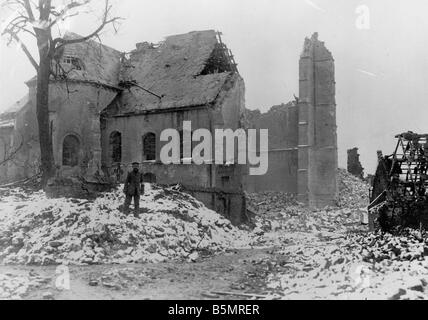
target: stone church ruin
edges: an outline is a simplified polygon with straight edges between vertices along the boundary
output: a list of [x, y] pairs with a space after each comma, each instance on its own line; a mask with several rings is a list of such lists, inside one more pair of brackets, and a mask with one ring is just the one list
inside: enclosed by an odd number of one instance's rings
[[[68, 45], [51, 69], [63, 75], [51, 80], [49, 105], [51, 130], [58, 181], [75, 180], [95, 185], [122, 182], [133, 161], [139, 161], [146, 181], [168, 185], [179, 184], [207, 206], [226, 216], [236, 225], [246, 220], [246, 207], [244, 191], [255, 192], [270, 190], [296, 194], [301, 201], [313, 206], [322, 206], [332, 204], [337, 194], [336, 172], [337, 168], [337, 152], [334, 59], [316, 33], [305, 41], [299, 64], [299, 97], [288, 103], [273, 107], [266, 113], [245, 109], [245, 86], [232, 53], [223, 42], [220, 33], [209, 30], [171, 36], [158, 44], [138, 43], [135, 50], [126, 54], [94, 41]], [[159, 153], [165, 142], [159, 141], [160, 133], [167, 128], [176, 128], [182, 137], [182, 121], [192, 121], [192, 129], [204, 128], [212, 131], [219, 128], [269, 129], [269, 168], [264, 176], [249, 176], [247, 166], [231, 163], [226, 165], [206, 164], [164, 164], [159, 161]], [[27, 82], [28, 94], [0, 115], [0, 183], [4, 184], [34, 176], [38, 171], [40, 156], [35, 105], [35, 77]], [[68, 34], [71, 38], [78, 35]]]

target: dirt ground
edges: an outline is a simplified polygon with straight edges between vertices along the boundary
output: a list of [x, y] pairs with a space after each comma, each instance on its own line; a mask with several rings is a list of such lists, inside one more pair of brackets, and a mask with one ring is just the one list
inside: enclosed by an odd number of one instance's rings
[[12, 276], [22, 276], [43, 279], [38, 287], [31, 287], [23, 298], [27, 299], [43, 299], [45, 294], [52, 294], [49, 298], [58, 299], [136, 299], [140, 300], [151, 299], [248, 299], [252, 297], [237, 295], [224, 295], [212, 293], [218, 291], [247, 293], [252, 294], [268, 294], [264, 280], [269, 270], [257, 262], [267, 259], [272, 260], [273, 252], [271, 248], [261, 249], [237, 250], [215, 256], [205, 257], [196, 262], [178, 261], [150, 264], [97, 265], [87, 266], [69, 266], [70, 290], [57, 290], [55, 283], [57, 276], [55, 266], [43, 267], [9, 266], [0, 266], [0, 273]]
[[428, 299], [428, 259], [408, 261], [387, 261], [371, 265], [355, 264], [350, 255], [345, 233], [336, 232], [323, 233], [318, 231], [304, 232], [279, 230], [275, 232], [267, 232], [260, 237], [259, 247], [251, 249], [232, 250], [215, 254], [199, 254], [197, 261], [171, 261], [158, 263], [69, 266], [69, 289], [61, 289], [57, 282], [61, 275], [56, 266], [0, 266], [0, 275], [7, 278], [7, 286], [14, 286], [17, 293], [26, 285], [19, 284], [22, 279], [27, 279], [27, 285], [18, 298], [27, 299], [85, 300], [89, 299], [114, 300], [120, 299], [131, 300], [205, 299], [214, 300], [243, 299], [422, 299]]

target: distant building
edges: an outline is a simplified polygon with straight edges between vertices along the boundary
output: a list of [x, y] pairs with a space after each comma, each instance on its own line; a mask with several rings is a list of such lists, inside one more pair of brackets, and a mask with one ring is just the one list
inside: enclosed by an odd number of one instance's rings
[[361, 164], [359, 159], [360, 155], [358, 153], [358, 148], [353, 148], [348, 150], [347, 151], [348, 158], [347, 163], [347, 171], [353, 175], [361, 179], [365, 178], [364, 177], [364, 169]]

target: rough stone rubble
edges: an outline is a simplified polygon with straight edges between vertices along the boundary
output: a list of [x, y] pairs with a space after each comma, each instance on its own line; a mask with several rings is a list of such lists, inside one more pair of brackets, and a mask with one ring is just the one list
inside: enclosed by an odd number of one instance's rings
[[279, 247], [278, 253], [286, 257], [290, 262], [286, 267], [271, 272], [268, 277], [267, 284], [272, 293], [283, 299], [428, 299], [428, 233], [412, 230], [406, 230], [396, 235], [381, 233], [369, 233], [366, 226], [361, 225], [361, 214], [368, 204], [368, 184], [344, 171], [340, 170], [338, 176], [340, 192], [336, 207], [327, 208], [323, 210], [311, 211], [292, 203], [287, 206], [285, 210], [274, 210], [275, 214], [271, 212], [270, 216], [281, 216], [275, 228], [289, 232], [280, 233], [272, 231], [265, 234], [264, 240], [267, 245]]
[[51, 278], [44, 278], [30, 272], [28, 275], [23, 275], [17, 276], [14, 274], [0, 274], [0, 300], [20, 300], [26, 295], [28, 291], [34, 288], [37, 288], [51, 281]]
[[366, 211], [368, 200], [368, 190], [369, 186], [361, 180], [347, 173], [346, 170], [340, 169], [338, 173], [339, 194], [335, 206], [328, 206], [322, 209], [310, 209], [297, 201], [293, 195], [277, 192], [267, 192], [248, 194], [248, 205], [250, 209], [255, 212], [259, 225], [264, 226], [264, 230], [285, 230], [291, 232], [347, 232], [353, 229], [356, 231], [363, 229], [360, 224], [361, 214]]
[[[0, 245], [2, 262], [6, 264], [49, 264], [68, 263], [79, 264], [145, 262], [155, 262], [167, 259], [186, 259], [193, 261], [205, 252], [220, 252], [226, 249], [252, 247], [273, 248], [271, 258], [253, 263], [267, 266], [265, 275], [260, 276], [266, 287], [266, 298], [297, 299], [428, 299], [428, 233], [418, 230], [404, 230], [401, 234], [369, 233], [366, 226], [361, 224], [360, 217], [368, 202], [368, 184], [340, 169], [338, 177], [340, 192], [336, 205], [319, 210], [311, 210], [298, 203], [293, 196], [274, 192], [247, 195], [250, 208], [254, 211], [255, 227], [251, 232], [236, 228], [218, 214], [206, 208], [192, 197], [173, 188], [147, 187], [147, 193], [142, 199], [142, 213], [140, 218], [124, 216], [119, 210], [124, 198], [120, 188], [93, 201], [69, 199], [47, 199], [41, 192], [27, 193], [20, 189], [12, 189], [3, 194], [0, 212]], [[23, 297], [30, 288], [39, 285], [43, 280], [29, 277], [13, 277], [5, 274], [0, 276], [0, 298], [6, 299]]]
[[151, 188], [147, 185], [145, 194], [141, 200], [142, 213], [139, 218], [123, 215], [120, 207], [124, 200], [121, 187], [92, 201], [62, 198], [58, 199], [47, 199], [43, 192], [26, 193], [21, 189], [13, 189], [3, 196], [0, 208], [0, 258], [4, 264], [26, 264], [43, 265], [67, 263], [86, 264], [140, 262], [156, 262], [171, 258], [176, 259], [184, 258], [195, 259], [200, 251], [216, 252], [228, 248], [247, 246], [251, 241], [249, 234], [232, 226], [230, 222], [192, 197], [173, 188]]

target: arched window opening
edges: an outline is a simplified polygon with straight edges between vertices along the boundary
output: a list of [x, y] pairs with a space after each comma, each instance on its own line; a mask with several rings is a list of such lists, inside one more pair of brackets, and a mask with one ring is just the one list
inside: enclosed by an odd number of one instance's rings
[[156, 135], [153, 133], [147, 133], [143, 138], [143, 160], [149, 161], [152, 160], [156, 160]]
[[69, 166], [73, 167], [78, 165], [79, 161], [79, 157], [80, 143], [79, 139], [75, 136], [73, 135], [69, 135], [64, 138], [63, 145], [63, 165], [65, 166]]
[[113, 131], [110, 135], [110, 149], [112, 162], [117, 163], [121, 162], [122, 158], [122, 154], [121, 133], [117, 131]]

